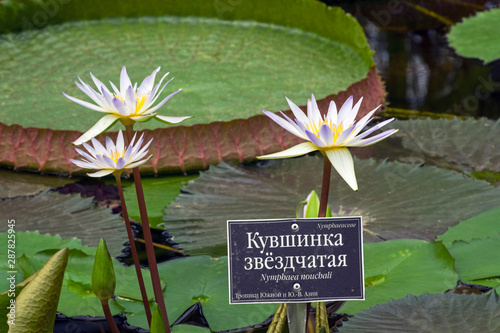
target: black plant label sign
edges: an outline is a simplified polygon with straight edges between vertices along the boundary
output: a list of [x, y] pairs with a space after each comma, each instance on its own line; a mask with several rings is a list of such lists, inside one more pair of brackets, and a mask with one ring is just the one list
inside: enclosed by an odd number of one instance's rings
[[364, 279], [362, 217], [283, 219], [271, 220], [227, 220], [229, 268], [229, 304], [310, 302], [324, 301], [364, 300]]

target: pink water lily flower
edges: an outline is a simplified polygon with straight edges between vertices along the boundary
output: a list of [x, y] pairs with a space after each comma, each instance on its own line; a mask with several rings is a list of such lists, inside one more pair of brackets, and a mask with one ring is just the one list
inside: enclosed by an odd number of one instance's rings
[[125, 169], [132, 169], [146, 163], [153, 156], [151, 155], [144, 159], [148, 152], [148, 148], [152, 141], [152, 139], [145, 145], [141, 148], [143, 141], [144, 133], [134, 145], [136, 134], [128, 146], [125, 146], [122, 131], [120, 130], [115, 144], [112, 139], [106, 136], [106, 148], [93, 137], [91, 140], [93, 147], [86, 143], [82, 143], [88, 152], [88, 153], [77, 148], [76, 151], [85, 158], [82, 160], [77, 160], [71, 159], [71, 162], [84, 169], [95, 169], [100, 171], [88, 174], [91, 177], [102, 177], [114, 173], [120, 174]]
[[293, 157], [303, 155], [316, 150], [321, 151], [351, 188], [356, 191], [358, 187], [355, 175], [353, 159], [347, 147], [362, 147], [370, 145], [382, 140], [395, 133], [398, 129], [391, 129], [367, 138], [372, 133], [394, 120], [393, 118], [384, 121], [361, 133], [363, 129], [372, 119], [373, 114], [380, 106], [370, 112], [357, 122], [355, 120], [362, 101], [362, 97], [353, 107], [353, 99], [351, 95], [338, 111], [335, 102], [331, 101], [326, 115], [322, 117], [313, 94], [311, 98], [307, 103], [307, 115], [296, 105], [287, 98], [288, 103], [295, 117], [295, 121], [291, 119], [282, 112], [284, 119], [271, 112], [263, 110], [266, 115], [286, 130], [307, 141], [283, 151], [258, 157], [260, 159], [273, 159]]
[[168, 73], [163, 76], [158, 84], [154, 85], [156, 75], [159, 71], [160, 67], [153, 71], [151, 75], [147, 76], [138, 88], [136, 82], [133, 86], [124, 65], [121, 72], [119, 90], [111, 81], [110, 84], [113, 91], [109, 90], [106, 86], [91, 73], [90, 74], [97, 89], [97, 92], [88, 84], [79, 78], [80, 83], [75, 82], [79, 89], [83, 91], [87, 96], [95, 102], [94, 104], [70, 96], [63, 92], [63, 95], [72, 101], [85, 107], [98, 112], [107, 113], [90, 129], [86, 132], [72, 144], [79, 145], [87, 141], [105, 131], [113, 125], [119, 120], [126, 125], [130, 125], [136, 122], [144, 122], [153, 118], [168, 124], [177, 124], [193, 116], [181, 117], [172, 117], [159, 115], [155, 112], [161, 107], [173, 96], [180, 92], [182, 89], [172, 93], [155, 105], [154, 104], [167, 85], [172, 79], [166, 82], [160, 90], [160, 87]]

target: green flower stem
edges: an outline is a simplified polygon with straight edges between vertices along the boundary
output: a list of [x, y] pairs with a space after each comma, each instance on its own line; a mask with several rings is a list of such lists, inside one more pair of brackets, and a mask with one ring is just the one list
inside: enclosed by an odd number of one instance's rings
[[141, 270], [137, 251], [129, 217], [124, 197], [123, 189], [120, 176], [121, 175], [115, 174], [118, 190], [120, 198], [123, 216], [126, 225], [127, 233], [129, 241], [133, 259], [141, 293], [142, 299], [146, 314], [149, 326], [151, 326], [151, 320], [152, 316], [149, 304], [149, 302]]
[[[156, 302], [160, 308], [162, 315], [165, 327], [167, 333], [171, 332], [166, 309], [164, 298], [161, 286], [155, 253], [146, 207], [145, 201], [139, 168], [138, 167], [133, 169], [134, 180], [138, 202], [141, 220], [146, 248], [147, 256]], [[133, 135], [133, 124], [131, 125], [126, 125], [126, 129], [129, 142], [131, 142]]]
[[116, 324], [114, 320], [109, 307], [108, 300], [103, 301], [102, 299], [101, 301], [102, 307], [107, 321], [109, 326], [112, 333], [120, 333]]

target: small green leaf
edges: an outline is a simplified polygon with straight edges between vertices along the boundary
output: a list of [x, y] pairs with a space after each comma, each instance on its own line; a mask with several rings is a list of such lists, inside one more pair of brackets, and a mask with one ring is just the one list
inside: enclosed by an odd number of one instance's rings
[[16, 298], [15, 307], [15, 319], [11, 318], [7, 315], [9, 327], [9, 332], [13, 333], [38, 332], [53, 332], [55, 318], [65, 270], [68, 261], [69, 249], [64, 248], [51, 257], [33, 279], [20, 293]]
[[112, 259], [108, 251], [105, 240], [101, 238], [101, 239], [97, 248], [94, 264], [92, 272], [92, 288], [95, 294], [100, 300], [105, 301], [114, 296], [116, 283], [114, 270], [113, 266]]

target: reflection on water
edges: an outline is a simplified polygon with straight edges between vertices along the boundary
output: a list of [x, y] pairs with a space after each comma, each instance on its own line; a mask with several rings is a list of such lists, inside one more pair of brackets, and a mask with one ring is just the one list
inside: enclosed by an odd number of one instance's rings
[[472, 15], [476, 11], [500, 6], [500, 0], [490, 1], [479, 0], [471, 1], [364, 1], [360, 0], [353, 2], [325, 0], [323, 2], [341, 7], [355, 16], [363, 27], [369, 44], [375, 52], [374, 58], [378, 70], [386, 85], [388, 107], [464, 116], [486, 117], [497, 120], [500, 116], [500, 61], [485, 65], [479, 60], [459, 57], [448, 44], [446, 37], [450, 25], [464, 17]]

